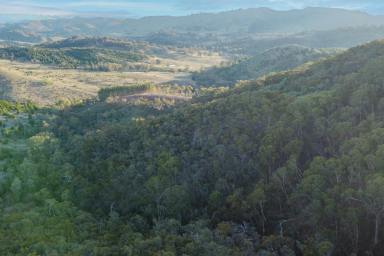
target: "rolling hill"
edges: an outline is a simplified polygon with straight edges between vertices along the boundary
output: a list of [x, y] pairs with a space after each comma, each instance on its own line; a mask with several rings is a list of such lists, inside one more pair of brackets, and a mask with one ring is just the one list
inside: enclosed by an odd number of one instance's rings
[[54, 49], [51, 49], [36, 47], [7, 47], [3, 48], [0, 48], [0, 58], [14, 61], [13, 60], [25, 62], [37, 63], [47, 65], [54, 65], [63, 68], [79, 68], [95, 70], [108, 70], [108, 64], [114, 64], [123, 65], [124, 63], [131, 62], [138, 62], [144, 60], [145, 56], [139, 53], [134, 53], [130, 52], [109, 50], [105, 49], [85, 48]]
[[233, 85], [240, 80], [253, 80], [269, 73], [282, 71], [294, 68], [308, 62], [316, 61], [322, 58], [328, 57], [340, 51], [332, 49], [325, 50], [308, 48], [296, 45], [290, 45], [292, 46], [279, 47], [270, 49], [260, 54], [243, 61], [224, 67], [218, 67], [195, 73], [194, 72], [193, 79], [198, 85], [209, 86], [229, 86]]
[[196, 69], [196, 65], [210, 66], [210, 62], [224, 61], [225, 59], [216, 53], [200, 49], [159, 46], [145, 42], [116, 39], [104, 37], [100, 38], [92, 37], [73, 37], [63, 40], [35, 45], [14, 45], [6, 44], [0, 48], [0, 58], [8, 60], [49, 65], [68, 69], [81, 69], [97, 71], [151, 71], [174, 72], [187, 71]]
[[111, 50], [135, 52], [144, 54], [149, 55], [165, 55], [169, 54], [170, 48], [165, 46], [160, 46], [142, 41], [124, 40], [116, 38], [106, 37], [85, 37], [75, 36], [69, 38], [52, 42], [49, 42], [37, 45], [42, 48], [52, 49], [75, 48], [94, 48]]

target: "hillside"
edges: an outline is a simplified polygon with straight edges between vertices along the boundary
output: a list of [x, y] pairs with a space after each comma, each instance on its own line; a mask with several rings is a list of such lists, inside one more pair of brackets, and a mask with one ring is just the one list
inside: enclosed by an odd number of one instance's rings
[[82, 37], [76, 36], [65, 39], [52, 42], [48, 42], [38, 45], [42, 48], [52, 49], [75, 48], [93, 48], [113, 50], [122, 51], [126, 51], [140, 53], [150, 55], [165, 55], [170, 54], [171, 49], [167, 47], [154, 45], [143, 41], [139, 41], [125, 40], [115, 38], [107, 37]]
[[40, 42], [44, 39], [38, 35], [33, 31], [25, 29], [20, 28], [16, 25], [8, 24], [0, 24], [0, 39], [6, 41], [16, 41], [32, 43], [36, 43]]
[[101, 37], [72, 37], [66, 39], [48, 43], [41, 44], [40, 46], [46, 48], [71, 48], [75, 47], [88, 48], [92, 47], [103, 48], [122, 50], [134, 50], [143, 49], [146, 45], [148, 48], [148, 44], [131, 41], [125, 41], [118, 39], [111, 38], [105, 37], [99, 38]]
[[[381, 251], [381, 225], [375, 227], [375, 222], [382, 218], [380, 210], [384, 205], [382, 189], [384, 178], [381, 172], [383, 139], [383, 76], [381, 70], [384, 57], [384, 42], [375, 42], [351, 50], [302, 70], [280, 74], [230, 91], [209, 102], [199, 102], [152, 120], [105, 126], [101, 131], [93, 127], [83, 127], [87, 133], [82, 146], [77, 149], [67, 146], [68, 153], [74, 157], [77, 187], [89, 187], [90, 191], [75, 189], [75, 195], [81, 195], [81, 206], [88, 211], [110, 213], [110, 202], [114, 202], [114, 211], [122, 217], [136, 215], [148, 220], [150, 238], [146, 242], [161, 238], [167, 243], [157, 249], [145, 248], [143, 255], [161, 250], [171, 252], [180, 250], [186, 253], [200, 249], [196, 255], [242, 255], [249, 250], [260, 253], [277, 250], [283, 255], [298, 253], [347, 255], [372, 250]], [[65, 117], [71, 117], [70, 112], [65, 112], [59, 125], [66, 128]], [[64, 142], [78, 132], [73, 130], [66, 135], [61, 134]], [[194, 240], [194, 234], [207, 234], [206, 240]], [[108, 172], [101, 174], [102, 166], [109, 166]], [[246, 242], [255, 237], [260, 237], [251, 244]], [[140, 250], [139, 244], [133, 244], [133, 250]], [[206, 227], [195, 219], [207, 221]], [[174, 245], [183, 236], [183, 243]], [[179, 236], [173, 233], [181, 229]], [[136, 224], [136, 217], [130, 220]]]
[[63, 68], [78, 68], [94, 70], [113, 68], [114, 64], [116, 69], [127, 63], [138, 63], [148, 59], [148, 55], [152, 54], [155, 52], [166, 54], [168, 50], [164, 47], [162, 48], [152, 46], [147, 43], [143, 43], [105, 38], [91, 38], [74, 37], [66, 39], [34, 46], [10, 46], [0, 48], [0, 58], [4, 59], [35, 63], [47, 65], [54, 65]]
[[13, 60], [25, 62], [38, 63], [46, 65], [54, 65], [63, 68], [79, 68], [95, 70], [99, 69], [101, 70], [108, 69], [108, 64], [117, 64], [122, 65], [128, 62], [138, 62], [144, 60], [145, 56], [139, 53], [109, 50], [105, 49], [83, 48], [57, 49], [49, 49], [37, 47], [6, 47], [4, 48], [0, 48], [0, 58], [9, 60]]
[[328, 50], [308, 48], [296, 45], [274, 48], [268, 50], [260, 54], [243, 61], [224, 67], [216, 67], [196, 73], [192, 77], [194, 81], [196, 81], [198, 85], [209, 86], [229, 86], [233, 85], [240, 80], [253, 80], [269, 73], [282, 71], [294, 68], [308, 62], [318, 60], [322, 58], [328, 57], [339, 52], [336, 50]]
[[38, 45], [5, 45], [0, 48], [0, 59], [22, 62], [34, 63], [58, 67], [64, 69], [76, 69], [96, 71], [141, 71], [146, 72], [150, 71], [165, 72], [187, 72], [196, 70], [199, 67], [209, 67], [213, 64], [225, 61], [225, 58], [214, 52], [200, 49], [159, 46], [143, 42], [109, 38], [83, 37], [74, 37], [66, 39]]
[[[214, 90], [185, 104], [163, 105], [167, 100], [135, 99], [128, 104], [95, 100], [54, 112], [48, 112], [48, 118], [35, 122], [33, 127], [41, 132], [28, 140], [28, 154], [13, 149], [2, 154], [3, 164], [9, 171], [0, 203], [4, 213], [0, 228], [10, 230], [0, 237], [0, 250], [15, 255], [39, 253], [66, 255], [157, 255], [302, 255], [380, 255], [384, 240], [382, 223], [384, 202], [383, 150], [384, 146], [384, 78], [382, 70], [384, 63], [384, 41], [376, 41], [297, 69], [271, 75], [258, 80], [239, 84], [236, 88], [224, 91]], [[107, 90], [99, 98], [121, 95], [139, 95], [142, 87], [128, 88]], [[22, 134], [28, 126], [8, 131], [9, 141], [17, 134]], [[43, 235], [42, 229], [49, 231], [50, 236]], [[15, 221], [20, 224], [10, 226]], [[38, 243], [39, 247], [30, 246]]]

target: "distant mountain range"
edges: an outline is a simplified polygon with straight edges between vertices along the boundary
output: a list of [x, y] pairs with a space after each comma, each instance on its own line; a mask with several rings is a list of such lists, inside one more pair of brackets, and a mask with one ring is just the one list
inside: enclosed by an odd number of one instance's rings
[[76, 35], [89, 36], [105, 36], [138, 38], [165, 31], [177, 33], [215, 34], [220, 34], [228, 37], [236, 35], [244, 35], [264, 33], [296, 33], [317, 30], [333, 30], [347, 27], [384, 26], [384, 16], [374, 16], [363, 12], [329, 8], [307, 8], [299, 10], [277, 11], [265, 8], [258, 8], [223, 12], [215, 14], [210, 13], [176, 17], [169, 16], [153, 17], [148, 17], [137, 19], [88, 18], [55, 19], [36, 21], [29, 21], [13, 24], [0, 24], [0, 39], [38, 43], [51, 38], [64, 38]]

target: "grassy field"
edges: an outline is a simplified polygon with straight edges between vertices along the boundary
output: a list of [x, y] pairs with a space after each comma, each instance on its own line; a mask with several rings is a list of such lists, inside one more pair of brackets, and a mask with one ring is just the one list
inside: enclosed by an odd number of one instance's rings
[[94, 72], [79, 70], [63, 69], [35, 64], [17, 62], [13, 62], [6, 60], [0, 60], [0, 98], [4, 99], [22, 101], [30, 101], [42, 106], [51, 105], [61, 101], [75, 101], [95, 97], [100, 89], [115, 86], [125, 86], [140, 82], [149, 82], [157, 84], [171, 83], [186, 84], [194, 84], [191, 79], [190, 72], [211, 67], [227, 60], [216, 54], [211, 55], [191, 54], [187, 53], [184, 55], [174, 55], [169, 58], [164, 58], [150, 61], [163, 69], [165, 67], [170, 71], [130, 72]]

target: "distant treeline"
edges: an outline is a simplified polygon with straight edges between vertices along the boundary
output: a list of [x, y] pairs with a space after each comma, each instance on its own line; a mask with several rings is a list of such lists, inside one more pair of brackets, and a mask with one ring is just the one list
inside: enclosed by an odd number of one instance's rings
[[37, 63], [47, 65], [54, 65], [63, 68], [81, 68], [93, 70], [106, 71], [121, 68], [125, 63], [142, 61], [147, 58], [142, 54], [133, 52], [107, 49], [87, 48], [76, 48], [54, 49], [35, 47], [8, 47], [4, 48], [0, 48], [0, 58], [19, 61]]

